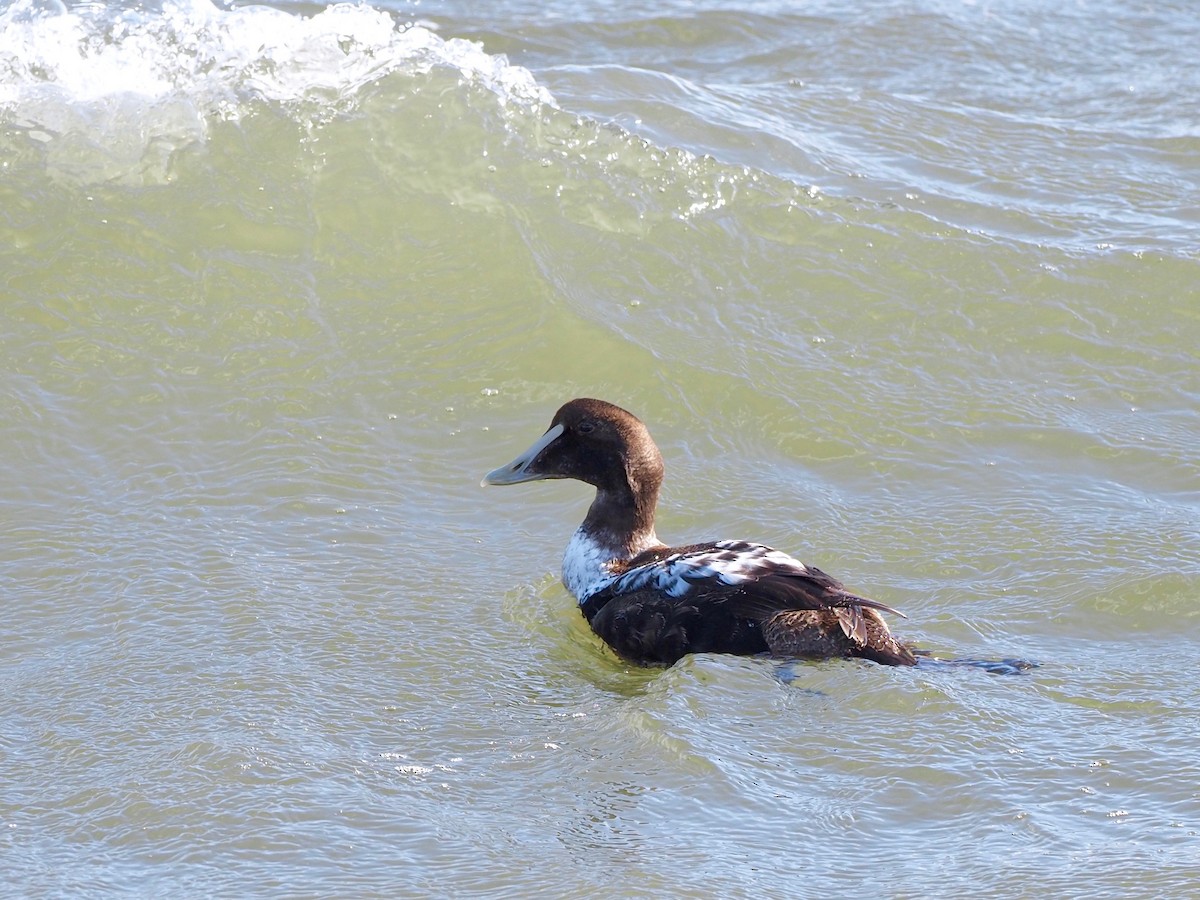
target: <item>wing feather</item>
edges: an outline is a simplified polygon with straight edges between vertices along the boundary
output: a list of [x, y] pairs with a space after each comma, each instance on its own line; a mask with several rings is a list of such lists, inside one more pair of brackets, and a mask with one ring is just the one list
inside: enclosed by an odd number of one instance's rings
[[[635, 620], [640, 622], [641, 640], [663, 640], [680, 646], [692, 643], [685, 633], [694, 630], [698, 621], [714, 615], [727, 623], [746, 619], [761, 626], [782, 611], [833, 611], [844, 635], [860, 647], [866, 642], [869, 633], [863, 610], [877, 610], [903, 616], [900, 612], [882, 603], [850, 593], [837, 579], [784, 553], [763, 545], [737, 541], [722, 541], [675, 548], [654, 548], [630, 560], [615, 574], [610, 582], [586, 600], [583, 609], [593, 625], [608, 631], [618, 617], [627, 627]], [[597, 613], [611, 605], [598, 620]]]

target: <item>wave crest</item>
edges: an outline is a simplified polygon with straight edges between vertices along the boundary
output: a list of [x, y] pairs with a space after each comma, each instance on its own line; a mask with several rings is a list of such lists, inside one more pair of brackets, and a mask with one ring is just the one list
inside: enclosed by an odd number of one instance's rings
[[209, 122], [237, 120], [263, 102], [281, 105], [309, 122], [349, 109], [363, 87], [393, 73], [420, 76], [438, 67], [458, 72], [464, 81], [491, 91], [501, 104], [528, 106], [553, 103], [553, 99], [525, 68], [510, 65], [504, 55], [490, 55], [476, 42], [442, 38], [423, 26], [399, 23], [388, 12], [363, 5], [337, 4], [308, 17], [260, 5], [223, 10], [208, 0], [168, 0], [152, 8], [116, 9], [97, 4], [72, 8], [18, 0], [0, 14], [0, 122], [44, 145], [82, 142], [108, 159], [99, 173], [74, 172], [85, 180], [108, 180], [133, 165], [145, 181], [148, 154], [156, 159], [207, 137]]

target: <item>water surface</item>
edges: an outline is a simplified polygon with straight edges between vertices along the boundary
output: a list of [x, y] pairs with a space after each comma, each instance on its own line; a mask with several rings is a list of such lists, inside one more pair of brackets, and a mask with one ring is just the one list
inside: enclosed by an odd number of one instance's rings
[[[1200, 261], [1197, 13], [1189, 4], [772, 3], [431, 3], [375, 6], [20, 3], [0, 10], [0, 686], [0, 860], [17, 895], [751, 896], [1028, 894], [1185, 895], [1200, 879], [1196, 660], [1200, 589]], [[790, 551], [910, 616], [895, 629], [939, 657], [1037, 660], [1019, 677], [942, 665], [899, 671], [860, 662], [798, 663], [699, 655], [664, 671], [627, 666], [592, 636], [556, 577], [559, 555], [588, 502], [588, 488], [566, 482], [481, 491], [479, 477], [529, 444], [562, 401], [583, 394], [619, 402], [649, 422], [668, 464], [659, 534], [671, 541], [749, 537]]]

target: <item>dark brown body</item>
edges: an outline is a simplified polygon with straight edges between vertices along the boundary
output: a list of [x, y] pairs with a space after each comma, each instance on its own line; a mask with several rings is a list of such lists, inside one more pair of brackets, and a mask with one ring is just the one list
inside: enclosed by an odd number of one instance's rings
[[874, 610], [868, 609], [863, 611], [866, 629], [866, 639], [861, 645], [846, 635], [840, 625], [836, 610], [801, 610], [780, 612], [764, 623], [762, 630], [768, 648], [773, 656], [815, 658], [842, 657], [860, 657], [891, 665], [915, 665], [917, 660], [913, 653], [893, 636], [881, 616]]

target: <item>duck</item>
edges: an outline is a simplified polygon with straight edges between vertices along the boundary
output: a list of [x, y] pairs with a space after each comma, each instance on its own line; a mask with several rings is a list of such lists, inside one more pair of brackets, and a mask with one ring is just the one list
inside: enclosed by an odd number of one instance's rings
[[890, 666], [915, 666], [917, 655], [893, 636], [882, 614], [904, 615], [885, 604], [849, 592], [840, 581], [786, 553], [760, 543], [727, 539], [669, 547], [656, 536], [655, 519], [664, 473], [663, 458], [646, 425], [629, 411], [601, 399], [577, 398], [559, 407], [545, 433], [512, 461], [486, 474], [481, 485], [508, 485], [541, 480], [573, 478], [597, 489], [584, 519], [567, 544], [562, 563], [562, 580], [594, 632], [620, 656], [634, 664], [670, 666], [689, 654], [718, 653], [798, 659], [859, 658]]

